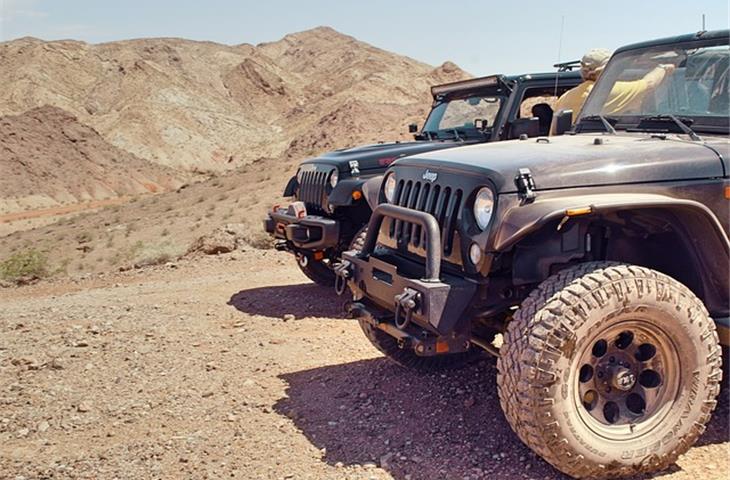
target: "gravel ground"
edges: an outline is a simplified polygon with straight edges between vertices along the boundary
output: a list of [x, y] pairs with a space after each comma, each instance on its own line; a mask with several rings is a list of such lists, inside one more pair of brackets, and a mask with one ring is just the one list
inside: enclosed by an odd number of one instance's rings
[[[46, 282], [28, 287], [0, 290], [0, 478], [111, 478], [432, 479], [436, 478], [565, 479], [520, 443], [503, 418], [495, 389], [495, 362], [488, 357], [465, 369], [445, 375], [415, 375], [383, 359], [369, 344], [354, 321], [342, 318], [340, 298], [306, 281], [286, 254], [255, 251], [181, 262], [169, 266], [71, 281]], [[663, 479], [730, 479], [730, 439], [727, 389], [704, 437], [669, 471], [657, 476]]]

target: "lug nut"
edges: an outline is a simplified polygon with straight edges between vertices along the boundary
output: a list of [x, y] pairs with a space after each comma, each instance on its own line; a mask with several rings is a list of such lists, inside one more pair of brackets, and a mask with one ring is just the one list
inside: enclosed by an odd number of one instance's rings
[[604, 376], [604, 375], [603, 371], [599, 371], [597, 374], [598, 378], [603, 378]]
[[610, 393], [611, 391], [611, 387], [606, 387], [605, 391], [606, 393]]
[[611, 356], [610, 358], [609, 356], [609, 362], [611, 363], [615, 363], [615, 357]]

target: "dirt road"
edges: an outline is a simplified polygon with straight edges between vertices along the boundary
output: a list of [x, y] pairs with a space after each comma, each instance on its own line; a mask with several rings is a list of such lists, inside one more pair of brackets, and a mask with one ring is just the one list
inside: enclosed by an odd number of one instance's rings
[[[495, 362], [488, 358], [464, 370], [447, 375], [414, 375], [388, 362], [369, 345], [354, 321], [341, 318], [341, 301], [329, 291], [308, 283], [283, 253], [252, 251], [82, 280], [44, 283], [19, 289], [0, 290], [0, 478], [111, 478], [432, 479], [438, 478], [541, 479], [564, 478], [524, 447], [510, 430], [500, 410], [495, 389]], [[728, 433], [727, 390], [705, 436], [663, 479], [726, 479], [730, 474], [730, 437]]]

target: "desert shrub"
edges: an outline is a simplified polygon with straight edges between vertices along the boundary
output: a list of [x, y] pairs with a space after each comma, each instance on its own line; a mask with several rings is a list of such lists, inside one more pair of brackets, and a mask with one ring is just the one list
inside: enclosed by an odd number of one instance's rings
[[185, 251], [183, 248], [169, 241], [157, 244], [143, 245], [136, 249], [134, 260], [134, 265], [138, 267], [162, 264], [179, 258]]
[[5, 260], [0, 265], [0, 278], [13, 282], [20, 282], [24, 280], [43, 278], [49, 274], [48, 261], [46, 256], [41, 252], [35, 249], [27, 249], [14, 254]]

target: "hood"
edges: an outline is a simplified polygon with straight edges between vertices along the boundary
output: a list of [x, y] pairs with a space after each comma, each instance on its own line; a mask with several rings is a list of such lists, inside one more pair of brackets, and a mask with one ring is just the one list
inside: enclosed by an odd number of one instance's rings
[[450, 140], [440, 140], [438, 141], [419, 141], [384, 143], [372, 144], [328, 152], [318, 157], [306, 160], [302, 164], [309, 164], [313, 163], [337, 166], [340, 171], [351, 171], [350, 161], [357, 161], [359, 170], [363, 173], [376, 170], [384, 170], [392, 163], [399, 158], [431, 151], [462, 146], [470, 143]]
[[454, 148], [446, 152], [431, 152], [400, 160], [394, 166], [404, 165], [489, 176], [500, 194], [516, 192], [514, 179], [520, 168], [529, 168], [538, 190], [607, 185], [723, 177], [724, 173], [722, 161], [715, 150], [700, 142], [685, 141], [673, 135], [662, 139], [643, 134], [624, 134], [612, 135], [580, 134], [546, 138], [510, 141]]

